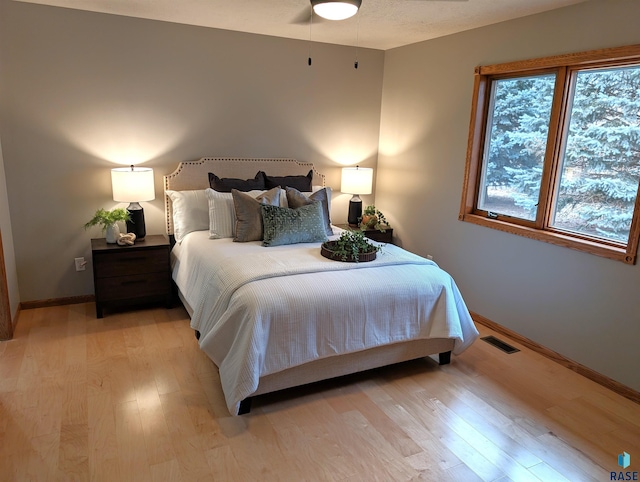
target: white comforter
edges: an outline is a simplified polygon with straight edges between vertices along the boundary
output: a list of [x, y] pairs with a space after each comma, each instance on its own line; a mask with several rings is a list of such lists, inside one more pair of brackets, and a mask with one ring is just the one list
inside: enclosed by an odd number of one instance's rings
[[381, 345], [422, 338], [451, 338], [455, 340], [454, 353], [459, 354], [479, 336], [454, 280], [433, 262], [391, 245], [386, 245], [373, 263], [346, 263], [331, 261], [321, 256], [319, 244], [302, 244], [264, 248], [260, 242], [235, 243], [230, 239], [208, 239], [208, 232], [193, 232], [175, 247], [173, 278], [192, 310], [191, 327], [201, 333], [200, 347], [218, 366], [228, 408], [232, 414], [237, 414], [240, 402], [257, 390], [259, 378], [316, 359], [363, 350]]

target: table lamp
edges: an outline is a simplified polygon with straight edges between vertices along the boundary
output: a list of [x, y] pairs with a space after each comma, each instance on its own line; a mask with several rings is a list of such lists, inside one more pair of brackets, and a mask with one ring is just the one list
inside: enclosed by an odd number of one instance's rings
[[150, 201], [155, 199], [155, 192], [153, 172], [151, 168], [131, 167], [115, 168], [111, 170], [113, 200], [117, 202], [129, 202], [128, 210], [131, 220], [126, 222], [127, 232], [135, 233], [137, 241], [145, 238], [146, 230], [144, 216], [144, 211], [139, 202], [146, 201]]
[[358, 226], [362, 215], [362, 201], [358, 195], [372, 194], [373, 168], [361, 168], [357, 166], [355, 167], [342, 168], [341, 191], [353, 195], [349, 203], [348, 222], [350, 226]]

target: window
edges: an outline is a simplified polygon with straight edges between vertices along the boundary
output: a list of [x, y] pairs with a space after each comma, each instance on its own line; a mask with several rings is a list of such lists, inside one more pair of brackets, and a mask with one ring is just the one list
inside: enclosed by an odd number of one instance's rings
[[640, 228], [640, 45], [482, 67], [476, 69], [469, 141], [460, 219], [486, 226], [633, 264], [636, 260]]

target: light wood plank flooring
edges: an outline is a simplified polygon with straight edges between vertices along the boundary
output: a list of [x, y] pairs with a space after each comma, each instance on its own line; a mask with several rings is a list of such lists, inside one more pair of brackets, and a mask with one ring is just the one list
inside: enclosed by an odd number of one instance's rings
[[[633, 456], [630, 470], [637, 470], [640, 457], [640, 406], [498, 335], [523, 351], [508, 355], [480, 340], [448, 366], [439, 366], [430, 358], [256, 398], [250, 415], [231, 418], [225, 406], [216, 368], [199, 349], [182, 308], [169, 309], [155, 308], [108, 315], [98, 321], [93, 303], [23, 310], [13, 341], [0, 343], [0, 480], [159, 481], [237, 481], [288, 480], [401, 481], [610, 481], [609, 472], [617, 470], [617, 454], [625, 451]], [[482, 335], [494, 333], [480, 325]]]

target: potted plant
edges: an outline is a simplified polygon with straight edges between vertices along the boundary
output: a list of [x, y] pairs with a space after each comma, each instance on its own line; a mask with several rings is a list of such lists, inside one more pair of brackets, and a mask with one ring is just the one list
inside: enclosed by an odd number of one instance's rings
[[368, 229], [376, 229], [384, 233], [386, 229], [390, 227], [390, 226], [383, 213], [377, 209], [376, 209], [375, 205], [370, 205], [365, 207], [362, 217], [361, 222], [361, 229], [365, 230]]
[[344, 231], [337, 240], [327, 241], [322, 244], [321, 249], [321, 255], [329, 259], [346, 262], [360, 262], [371, 261], [376, 258], [376, 253], [381, 250], [381, 247], [370, 243], [365, 237], [363, 231]]
[[116, 243], [120, 232], [119, 227], [117, 223], [121, 221], [125, 222], [130, 220], [129, 212], [123, 208], [117, 208], [110, 211], [100, 208], [96, 212], [91, 220], [87, 222], [84, 226], [85, 229], [98, 225], [102, 226], [102, 230], [106, 235], [106, 243]]

